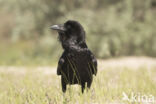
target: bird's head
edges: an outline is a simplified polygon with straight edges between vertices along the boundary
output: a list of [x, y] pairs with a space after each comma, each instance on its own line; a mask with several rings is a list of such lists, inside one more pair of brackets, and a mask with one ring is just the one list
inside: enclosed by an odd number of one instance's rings
[[85, 32], [82, 26], [79, 22], [73, 20], [69, 20], [63, 24], [58, 25], [54, 25], [50, 27], [52, 29], [57, 31], [58, 32], [60, 41], [62, 42], [69, 39], [73, 38], [74, 39], [79, 43], [80, 42], [85, 41]]

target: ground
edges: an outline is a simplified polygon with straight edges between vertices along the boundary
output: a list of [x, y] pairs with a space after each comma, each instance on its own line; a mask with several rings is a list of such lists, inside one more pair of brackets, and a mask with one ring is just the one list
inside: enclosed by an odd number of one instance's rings
[[[82, 94], [81, 95], [81, 91], [80, 86], [68, 86], [67, 93], [65, 94], [62, 93], [60, 83], [60, 77], [56, 75], [56, 67], [48, 66], [29, 67], [23, 66], [24, 67], [4, 66], [0, 66], [0, 104], [156, 104], [156, 60], [155, 58], [141, 57], [125, 57], [121, 58], [102, 60], [98, 59], [98, 68], [99, 70], [97, 75], [94, 79], [91, 89]], [[124, 95], [122, 94], [127, 94], [129, 100], [123, 100]], [[135, 95], [136, 99], [130, 99], [133, 94]], [[143, 100], [138, 101], [139, 97], [141, 99], [143, 96]], [[154, 99], [155, 101], [153, 101], [153, 97]]]

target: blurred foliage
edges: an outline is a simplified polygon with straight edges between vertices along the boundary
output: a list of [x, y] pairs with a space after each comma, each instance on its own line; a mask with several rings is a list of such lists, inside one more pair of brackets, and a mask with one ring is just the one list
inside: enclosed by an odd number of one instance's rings
[[155, 57], [156, 55], [156, 21], [155, 23], [156, 15], [156, 1], [154, 0], [90, 0], [88, 3], [88, 0], [0, 0], [0, 39], [1, 43], [0, 48], [0, 64], [5, 64], [5, 59], [12, 62], [22, 60], [22, 57], [25, 57], [24, 60], [28, 60], [28, 62], [35, 60], [39, 59], [44, 60], [52, 60], [58, 58], [61, 54], [62, 49], [60, 45], [57, 41], [57, 37], [56, 32], [52, 32], [49, 28], [51, 24], [59, 24], [63, 23], [69, 19], [77, 20], [84, 26], [87, 36], [87, 42], [89, 47], [98, 58], [105, 58], [121, 56], [132, 55], [143, 55]]

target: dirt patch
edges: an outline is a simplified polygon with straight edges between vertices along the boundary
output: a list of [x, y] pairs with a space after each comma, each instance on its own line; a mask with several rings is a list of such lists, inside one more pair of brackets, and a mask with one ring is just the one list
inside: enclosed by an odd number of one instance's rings
[[98, 63], [98, 69], [101, 70], [107, 69], [110, 68], [115, 68], [119, 67], [124, 68], [126, 67], [130, 69], [139, 69], [140, 67], [144, 67], [150, 69], [152, 67], [156, 68], [156, 58], [146, 57], [123, 57], [121, 58], [110, 59], [104, 60], [100, 60], [99, 58]]
[[[103, 60], [99, 59], [98, 62], [98, 70], [106, 70], [112, 68], [124, 68], [126, 67], [130, 69], [140, 69], [138, 68], [143, 67], [151, 69], [151, 67], [156, 69], [156, 58], [144, 57], [122, 57], [124, 58], [119, 58]], [[31, 71], [44, 74], [47, 75], [56, 74], [56, 67], [49, 66], [45, 66], [31, 67], [21, 66], [23, 67], [9, 66], [0, 66], [0, 73], [4, 73], [19, 74], [24, 74]]]

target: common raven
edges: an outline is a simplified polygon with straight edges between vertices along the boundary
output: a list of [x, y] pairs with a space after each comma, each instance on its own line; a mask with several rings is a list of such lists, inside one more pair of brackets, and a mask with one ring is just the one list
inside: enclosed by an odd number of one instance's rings
[[85, 87], [85, 83], [87, 83], [87, 87], [90, 88], [93, 78], [93, 74], [96, 75], [97, 73], [97, 61], [95, 57], [90, 50], [89, 50], [85, 41], [85, 32], [82, 26], [79, 22], [73, 20], [69, 20], [63, 24], [59, 25], [55, 25], [51, 26], [51, 29], [56, 30], [57, 30], [58, 34], [59, 41], [60, 41], [64, 50], [63, 54], [62, 55], [59, 60], [57, 70], [57, 75], [61, 75], [61, 79], [62, 89], [63, 92], [66, 92], [66, 88], [67, 84], [77, 84], [81, 85], [82, 91], [83, 94]]

